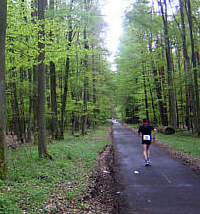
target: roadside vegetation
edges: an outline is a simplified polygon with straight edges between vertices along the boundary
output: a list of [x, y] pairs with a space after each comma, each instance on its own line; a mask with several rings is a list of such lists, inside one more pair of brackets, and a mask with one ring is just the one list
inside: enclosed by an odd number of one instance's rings
[[[66, 200], [65, 205], [66, 207], [73, 204], [73, 199], [83, 194], [83, 193], [88, 187], [90, 183], [90, 175], [93, 169], [97, 166], [98, 154], [110, 142], [106, 138], [106, 133], [108, 129], [108, 126], [104, 126], [95, 131], [88, 132], [87, 136], [81, 136], [77, 137], [71, 136], [66, 136], [66, 139], [62, 141], [54, 141], [48, 145], [48, 149], [53, 158], [52, 162], [47, 159], [42, 159], [38, 157], [37, 148], [36, 146], [31, 146], [30, 144], [17, 147], [16, 150], [8, 151], [8, 159], [9, 179], [0, 183], [0, 213], [4, 214], [37, 213], [52, 213], [56, 212], [56, 206], [51, 206], [51, 202], [46, 201], [59, 200]], [[80, 203], [75, 207], [77, 210], [84, 208], [84, 205]]]
[[195, 136], [190, 132], [186, 131], [181, 131], [171, 135], [166, 135], [158, 132], [157, 139], [163, 143], [167, 144], [180, 151], [185, 152], [197, 157], [200, 157], [200, 142], [199, 137]]

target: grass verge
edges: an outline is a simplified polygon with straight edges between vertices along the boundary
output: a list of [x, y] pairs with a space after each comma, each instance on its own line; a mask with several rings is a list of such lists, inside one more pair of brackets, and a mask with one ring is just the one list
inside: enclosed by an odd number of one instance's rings
[[5, 214], [15, 214], [26, 213], [30, 214], [37, 213], [53, 213], [45, 207], [45, 203], [52, 195], [60, 183], [68, 185], [68, 182], [72, 182], [72, 184], [67, 192], [63, 193], [70, 204], [70, 200], [79, 195], [89, 186], [89, 179], [88, 175], [97, 164], [98, 154], [109, 142], [105, 137], [108, 127], [104, 126], [93, 132], [91, 132], [86, 136], [75, 137], [71, 136], [67, 137], [64, 141], [54, 142], [48, 145], [48, 151], [53, 157], [53, 161], [38, 158], [37, 146], [24, 146], [18, 147], [16, 151], [8, 151], [8, 160], [9, 180], [5, 181], [0, 181], [0, 213]]
[[160, 142], [167, 144], [180, 151], [191, 154], [192, 155], [198, 157], [200, 157], [200, 139], [192, 134], [192, 133], [184, 131], [185, 132], [178, 132], [172, 135], [167, 135], [160, 133], [159, 132], [157, 137]]

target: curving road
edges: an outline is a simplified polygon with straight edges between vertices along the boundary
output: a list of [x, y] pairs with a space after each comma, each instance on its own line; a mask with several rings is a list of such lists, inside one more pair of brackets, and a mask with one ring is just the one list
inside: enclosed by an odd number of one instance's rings
[[117, 174], [119, 185], [118, 190], [123, 200], [119, 206], [119, 213], [122, 214], [200, 214], [200, 177], [196, 174], [188, 167], [182, 164], [182, 162], [173, 159], [155, 146], [152, 146], [151, 158], [152, 166], [150, 167], [144, 167], [144, 162], [142, 154], [142, 149], [140, 143], [140, 138], [130, 130], [127, 129], [118, 123], [113, 124], [113, 141]]

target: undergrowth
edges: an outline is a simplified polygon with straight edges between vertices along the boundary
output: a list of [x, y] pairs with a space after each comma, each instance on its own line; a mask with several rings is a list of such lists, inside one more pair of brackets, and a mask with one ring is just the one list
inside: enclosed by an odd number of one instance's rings
[[108, 127], [102, 127], [93, 133], [93, 131], [84, 137], [82, 136], [77, 137], [69, 136], [64, 140], [59, 142], [54, 142], [48, 145], [48, 151], [53, 157], [53, 161], [45, 159], [39, 159], [37, 148], [36, 146], [24, 145], [17, 148], [16, 151], [8, 151], [8, 163], [9, 179], [6, 181], [0, 181], [0, 214], [15, 214], [26, 213], [30, 214], [37, 213], [47, 213], [45, 210], [44, 204], [54, 192], [57, 184], [65, 182], [67, 186], [69, 181], [73, 184], [69, 191], [65, 193], [66, 199], [70, 200], [74, 197], [82, 193], [89, 184], [88, 173], [96, 166], [98, 154], [103, 148], [103, 147], [109, 143], [105, 137]]

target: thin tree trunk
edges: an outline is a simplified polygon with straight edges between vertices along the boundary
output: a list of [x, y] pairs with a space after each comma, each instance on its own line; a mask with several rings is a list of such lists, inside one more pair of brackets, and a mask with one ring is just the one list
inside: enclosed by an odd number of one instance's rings
[[56, 88], [56, 76], [55, 69], [55, 65], [51, 60], [50, 65], [50, 72], [51, 88], [50, 86], [51, 90], [51, 107], [53, 115], [52, 116], [52, 123], [53, 125], [52, 129], [52, 133], [53, 139], [58, 139], [59, 135], [58, 122], [57, 103]]
[[[37, 142], [38, 138], [38, 66], [34, 65], [33, 66], [33, 86], [32, 90], [33, 90], [32, 94], [32, 98], [33, 118], [33, 128], [34, 138], [34, 142]], [[37, 18], [38, 13], [37, 9], [38, 5], [38, 0], [32, 0], [31, 3], [32, 11], [31, 15], [32, 19], [32, 23], [34, 24], [36, 23], [35, 19]]]
[[0, 116], [1, 120], [0, 125], [0, 179], [5, 179], [7, 178], [7, 174], [6, 155], [6, 142], [5, 138], [6, 130], [6, 109], [5, 90], [5, 46], [6, 28], [7, 8], [7, 0], [1, 0], [0, 3]]
[[14, 125], [14, 130], [13, 130], [15, 135], [17, 136], [17, 141], [20, 142], [21, 140], [20, 123], [20, 117], [18, 101], [17, 90], [16, 84], [14, 81], [12, 84], [11, 82], [12, 94], [11, 106], [12, 108], [12, 121]]
[[38, 136], [38, 75], [39, 71], [38, 70], [38, 66], [35, 66], [34, 64], [33, 69], [33, 96], [32, 100], [33, 98], [33, 104], [32, 102], [33, 108], [33, 127], [34, 135]]
[[153, 124], [156, 125], [157, 125], [157, 124], [158, 120], [157, 122], [156, 112], [156, 108], [154, 100], [153, 95], [151, 84], [149, 79], [147, 79], [149, 87], [149, 90], [151, 103], [153, 114]]
[[[29, 109], [28, 114], [27, 125], [28, 123], [27, 128], [27, 142], [31, 142], [32, 132], [32, 116], [31, 118], [32, 114], [32, 106], [33, 102], [32, 97], [31, 95], [29, 98]], [[32, 71], [30, 68], [28, 71], [28, 78], [30, 86], [29, 91], [30, 96], [32, 92], [32, 86], [31, 88], [32, 82]]]
[[164, 32], [165, 44], [165, 52], [167, 64], [167, 70], [168, 88], [168, 93], [169, 111], [170, 125], [176, 129], [177, 127], [177, 123], [176, 106], [176, 100], [174, 88], [173, 79], [173, 71], [172, 64], [171, 51], [169, 38], [168, 29], [167, 9], [167, 7], [166, 0], [164, 0], [165, 9], [165, 13], [163, 8], [163, 4], [160, 0], [159, 3], [161, 10], [162, 17], [163, 23]]
[[[52, 60], [50, 63], [50, 81], [51, 99], [51, 103], [52, 119], [51, 124], [52, 122], [52, 127], [51, 125], [52, 131], [51, 129], [52, 134], [52, 138], [54, 139], [58, 139], [59, 137], [59, 128], [58, 119], [57, 104], [57, 100], [56, 83], [56, 79], [55, 64]], [[52, 14], [52, 16], [51, 18], [53, 22], [54, 14], [54, 0], [50, 0], [49, 3], [49, 9]], [[50, 37], [52, 37], [53, 36], [51, 30], [50, 33]]]
[[[185, 6], [186, 8], [187, 15], [189, 26], [190, 33], [191, 51], [191, 56], [193, 68], [194, 83], [195, 95], [196, 112], [196, 116], [195, 121], [196, 122], [195, 127], [196, 130], [195, 130], [198, 134], [199, 137], [200, 135], [200, 111], [199, 94], [198, 77], [197, 70], [197, 66], [195, 52], [195, 48], [193, 32], [193, 25], [192, 16], [191, 5], [191, 1], [189, 0], [185, 0], [186, 2]], [[186, 6], [187, 4], [187, 8]]]
[[65, 70], [64, 85], [64, 91], [62, 97], [61, 115], [60, 131], [60, 139], [64, 139], [64, 135], [65, 123], [65, 115], [66, 105], [67, 99], [68, 87], [69, 71], [70, 63], [70, 59], [71, 58], [67, 57], [65, 66]]
[[[84, 62], [84, 78], [83, 82], [84, 80], [83, 97], [83, 106], [84, 110], [83, 108], [82, 125], [82, 135], [85, 135], [86, 133], [88, 118], [88, 114], [87, 116], [88, 110], [89, 93], [88, 88], [88, 79], [87, 75], [88, 69], [88, 57], [86, 52]], [[87, 40], [86, 42], [87, 36], [86, 27], [85, 26], [84, 31], [85, 48], [87, 51], [89, 48]]]
[[[190, 61], [187, 50], [186, 43], [186, 35], [185, 24], [183, 8], [183, 0], [179, 0], [180, 9], [181, 21], [181, 27], [182, 33], [181, 31], [182, 41], [182, 48], [184, 60], [184, 66], [185, 82], [186, 100], [186, 125], [189, 131], [190, 129], [191, 121], [190, 119], [194, 120], [196, 112], [195, 111], [194, 94], [193, 81], [191, 73], [190, 75], [191, 68]], [[192, 110], [193, 114], [192, 112], [193, 117], [191, 119], [190, 113]]]
[[[159, 77], [158, 79], [158, 73], [155, 67], [154, 61], [153, 59], [152, 42], [152, 33], [150, 36], [149, 45], [149, 49], [151, 56], [151, 62], [153, 77], [155, 87], [156, 95], [158, 99], [159, 112], [160, 114], [161, 122], [163, 126], [167, 126], [168, 125], [167, 110], [165, 104], [163, 102], [162, 90], [161, 85], [161, 81]], [[154, 119], [155, 125], [157, 122], [157, 117], [156, 119], [155, 109], [154, 112]], [[154, 107], [153, 103], [152, 104]]]
[[[24, 101], [24, 99], [22, 98], [24, 98], [22, 90], [20, 88], [19, 93], [19, 123], [21, 139], [20, 138], [21, 143], [24, 143], [25, 137], [25, 133], [26, 125], [25, 120], [26, 122], [25, 116]], [[20, 68], [20, 82], [22, 83], [26, 77], [25, 78], [25, 74], [22, 68]]]
[[149, 121], [149, 111], [148, 107], [149, 109], [148, 101], [147, 92], [146, 79], [145, 74], [144, 61], [142, 64], [142, 70], [143, 68], [142, 72], [143, 84], [144, 89], [145, 101], [145, 111], [147, 120]]
[[96, 92], [97, 94], [96, 85], [96, 77], [97, 79], [96, 75], [97, 71], [95, 64], [95, 58], [94, 60], [95, 55], [93, 53], [92, 58], [92, 84], [93, 98], [93, 102], [94, 108], [93, 112], [94, 116], [93, 117], [93, 130], [95, 127], [97, 122], [96, 119], [98, 111], [97, 112], [96, 105], [97, 99]]
[[[80, 112], [77, 110], [75, 111], [73, 111], [72, 116], [72, 131], [74, 135], [76, 133], [74, 132], [79, 132], [80, 130], [80, 115], [78, 113]], [[80, 102], [80, 98], [81, 96], [79, 91], [80, 89], [76, 87], [76, 90], [71, 92], [72, 96], [72, 99], [75, 100], [75, 107], [76, 105], [75, 109], [78, 109], [79, 108], [78, 103], [79, 100]], [[78, 87], [79, 83], [80, 74], [79, 71], [79, 63], [78, 52], [76, 55], [76, 83], [75, 83]]]
[[[185, 123], [184, 110], [185, 110], [184, 107], [183, 91], [183, 84], [182, 86], [183, 79], [183, 75], [181, 71], [181, 64], [180, 59], [181, 57], [180, 52], [180, 48], [177, 47], [178, 53], [177, 52], [178, 64], [178, 71], [180, 83], [179, 82], [180, 89], [179, 87], [180, 93], [180, 112], [181, 112], [180, 116], [181, 120], [178, 121], [182, 124], [183, 129], [185, 127]], [[178, 109], [178, 105], [177, 103], [177, 107]]]
[[159, 79], [158, 72], [155, 67], [153, 70], [154, 78], [154, 82], [155, 86], [156, 94], [158, 100], [159, 110], [161, 120], [161, 124], [164, 126], [167, 126], [168, 125], [167, 108], [165, 103], [164, 103], [162, 91], [161, 82], [160, 78], [162, 78], [161, 76]]
[[[65, 69], [64, 86], [64, 91], [62, 97], [61, 115], [60, 130], [60, 139], [64, 139], [65, 120], [65, 115], [67, 99], [68, 88], [68, 84], [70, 68], [70, 59], [68, 55], [66, 59]], [[72, 35], [73, 31], [72, 26], [72, 17], [70, 16], [68, 17], [69, 23], [68, 41], [67, 50], [69, 50], [70, 49], [72, 40]], [[73, 0], [71, 0], [70, 5], [72, 11]]]
[[[84, 84], [83, 95], [83, 108], [82, 125], [82, 135], [85, 135], [86, 133], [87, 126], [88, 120], [88, 101], [89, 101], [88, 78], [87, 74], [88, 70], [88, 56], [86, 52], [84, 62], [84, 80], [83, 86]], [[85, 42], [84, 43], [84, 47], [86, 51], [89, 50], [89, 47], [87, 39], [87, 28], [86, 26], [88, 21], [86, 21], [87, 19], [85, 16], [85, 24], [83, 32], [83, 37]], [[85, 14], [88, 10], [87, 0], [84, 0], [84, 4]]]

